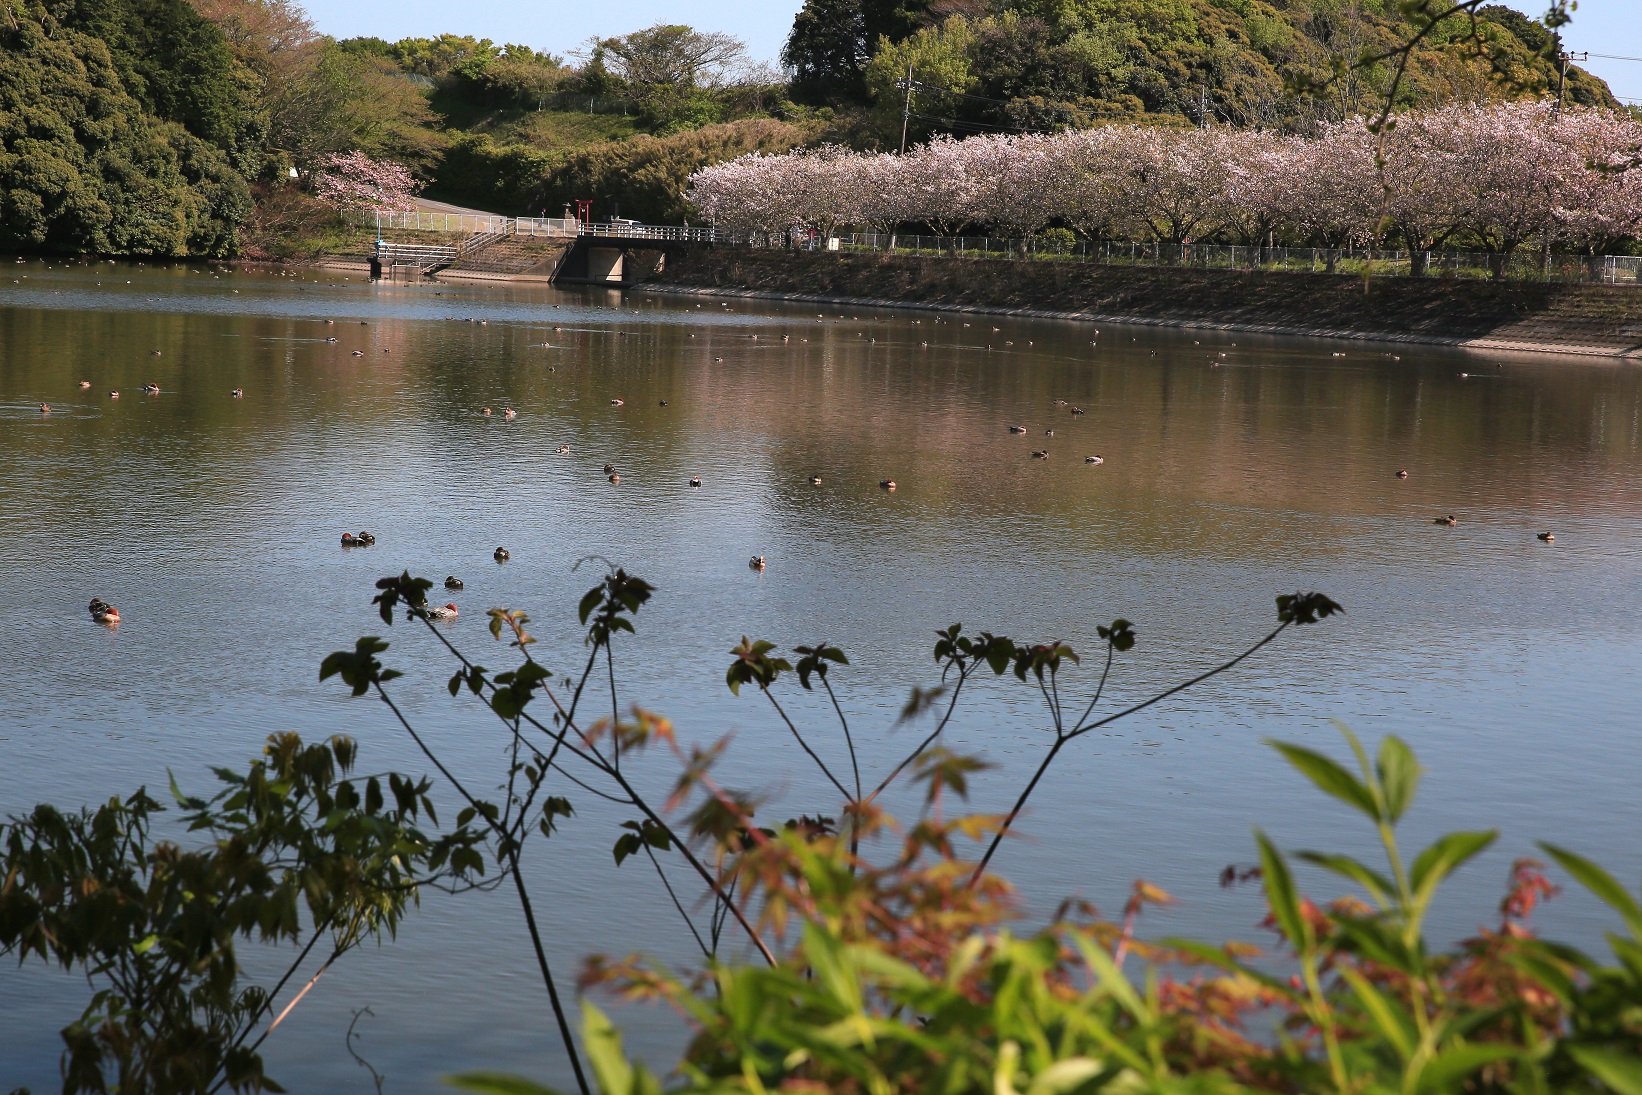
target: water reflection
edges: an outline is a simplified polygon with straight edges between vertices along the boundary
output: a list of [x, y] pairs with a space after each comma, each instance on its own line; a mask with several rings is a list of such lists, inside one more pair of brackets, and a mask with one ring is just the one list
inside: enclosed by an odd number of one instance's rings
[[[776, 793], [772, 815], [825, 803], [824, 790], [752, 703], [723, 691], [726, 651], [742, 634], [844, 645], [856, 668], [841, 677], [869, 771], [888, 768], [909, 734], [893, 726], [906, 684], [928, 682], [930, 631], [953, 621], [1092, 646], [1095, 626], [1121, 614], [1138, 622], [1142, 642], [1115, 682], [1115, 702], [1139, 697], [1265, 630], [1275, 593], [1319, 587], [1347, 605], [1348, 615], [1082, 749], [1052, 775], [1006, 867], [1040, 909], [1073, 891], [1110, 906], [1143, 874], [1187, 900], [1153, 927], [1256, 938], [1257, 898], [1213, 888], [1220, 867], [1248, 859], [1256, 820], [1288, 844], [1342, 845], [1357, 836], [1277, 765], [1258, 739], [1278, 735], [1332, 748], [1328, 717], [1411, 738], [1432, 772], [1409, 839], [1457, 825], [1501, 824], [1500, 853], [1465, 873], [1442, 930], [1467, 931], [1531, 837], [1557, 838], [1636, 876], [1633, 778], [1642, 501], [1642, 382], [1633, 364], [1043, 322], [500, 286], [374, 285], [339, 275], [27, 262], [0, 286], [0, 611], [0, 672], [10, 715], [0, 733], [0, 808], [95, 800], [176, 773], [196, 788], [212, 763], [241, 763], [271, 730], [359, 735], [374, 766], [425, 767], [374, 708], [315, 682], [320, 657], [382, 627], [369, 610], [372, 581], [399, 570], [464, 577], [451, 637], [485, 654], [483, 607], [525, 606], [554, 665], [579, 657], [571, 606], [594, 577], [583, 557], [614, 559], [661, 587], [620, 663], [624, 689], [695, 737], [736, 734], [725, 777]], [[374, 1007], [373, 1060], [403, 1090], [435, 1090], [438, 1073], [487, 1065], [555, 1078], [535, 985], [505, 901], [431, 902], [396, 946], [365, 956], [292, 1015], [269, 1061], [288, 1087], [330, 1089], [354, 1074], [341, 1039], [352, 1007]], [[684, 961], [688, 944], [655, 886], [610, 870], [611, 816], [590, 803], [537, 866], [546, 903], [567, 912], [554, 938], [558, 961], [643, 947]], [[9, 969], [1, 980], [0, 1082], [48, 1087], [55, 1070], [55, 1033], [84, 995], [71, 980]], [[979, 808], [1001, 807], [1041, 750], [1036, 709], [1002, 686], [979, 689], [951, 744], [983, 751], [1000, 767], [977, 790]], [[481, 718], [443, 693], [444, 666], [428, 663], [404, 683], [408, 704], [477, 777], [487, 778], [501, 745]], [[1553, 904], [1547, 924], [1590, 936], [1601, 917], [1573, 897]], [[396, 627], [390, 656], [409, 668], [438, 652]], [[122, 607], [118, 632], [91, 625], [83, 607], [94, 594]], [[636, 1013], [638, 1044], [665, 1053], [667, 1021]], [[341, 550], [340, 532], [373, 531], [376, 546]]]

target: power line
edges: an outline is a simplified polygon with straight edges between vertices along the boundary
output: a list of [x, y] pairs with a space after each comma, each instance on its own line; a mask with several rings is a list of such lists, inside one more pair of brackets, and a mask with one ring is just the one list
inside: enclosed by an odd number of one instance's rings
[[1607, 59], [1618, 60], [1642, 63], [1642, 57], [1634, 57], [1615, 55], [1609, 55], [1592, 52], [1588, 54], [1589, 57]]

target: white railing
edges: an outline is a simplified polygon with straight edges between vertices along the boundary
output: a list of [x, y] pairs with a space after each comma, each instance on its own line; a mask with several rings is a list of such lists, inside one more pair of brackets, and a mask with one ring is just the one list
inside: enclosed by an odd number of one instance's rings
[[421, 211], [408, 212], [362, 211], [355, 216], [358, 223], [379, 229], [389, 229], [471, 234], [498, 232], [534, 236], [573, 236], [577, 234], [577, 222], [570, 218], [520, 218], [486, 215], [445, 213]]
[[1172, 245], [1158, 242], [1073, 240], [1056, 233], [1028, 238], [931, 236], [899, 233], [851, 232], [824, 239], [812, 232], [758, 233], [698, 226], [651, 225], [625, 221], [582, 223], [570, 218], [518, 218], [424, 212], [366, 214], [361, 221], [379, 228], [468, 234], [459, 254], [483, 249], [473, 241], [488, 243], [508, 235], [562, 238], [581, 236], [629, 241], [720, 243], [741, 246], [842, 251], [875, 251], [917, 255], [1083, 262], [1116, 265], [1160, 265], [1204, 268], [1352, 272], [1370, 270], [1381, 275], [1593, 282], [1642, 288], [1642, 256], [1545, 255], [1525, 248], [1502, 264], [1497, 256], [1479, 253], [1202, 244]]

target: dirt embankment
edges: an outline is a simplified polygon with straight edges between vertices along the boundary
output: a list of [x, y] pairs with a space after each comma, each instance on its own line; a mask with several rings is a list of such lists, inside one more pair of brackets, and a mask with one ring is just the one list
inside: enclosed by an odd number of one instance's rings
[[1366, 288], [1358, 276], [1117, 266], [1046, 261], [1024, 262], [976, 259], [768, 251], [703, 246], [669, 254], [663, 268], [646, 280], [647, 287], [789, 299], [922, 307], [1153, 324], [1635, 357], [1642, 357], [1642, 289], [1603, 286], [1374, 277]]

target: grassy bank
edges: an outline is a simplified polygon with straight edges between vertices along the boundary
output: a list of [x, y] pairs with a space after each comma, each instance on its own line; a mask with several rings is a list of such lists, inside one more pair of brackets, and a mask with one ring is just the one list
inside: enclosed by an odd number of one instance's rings
[[1379, 277], [1368, 281], [1349, 275], [1181, 269], [1044, 262], [750, 250], [704, 247], [672, 254], [650, 285], [859, 302], [1062, 315], [1107, 321], [1121, 321], [1618, 355], [1642, 355], [1642, 291], [1595, 285]]

